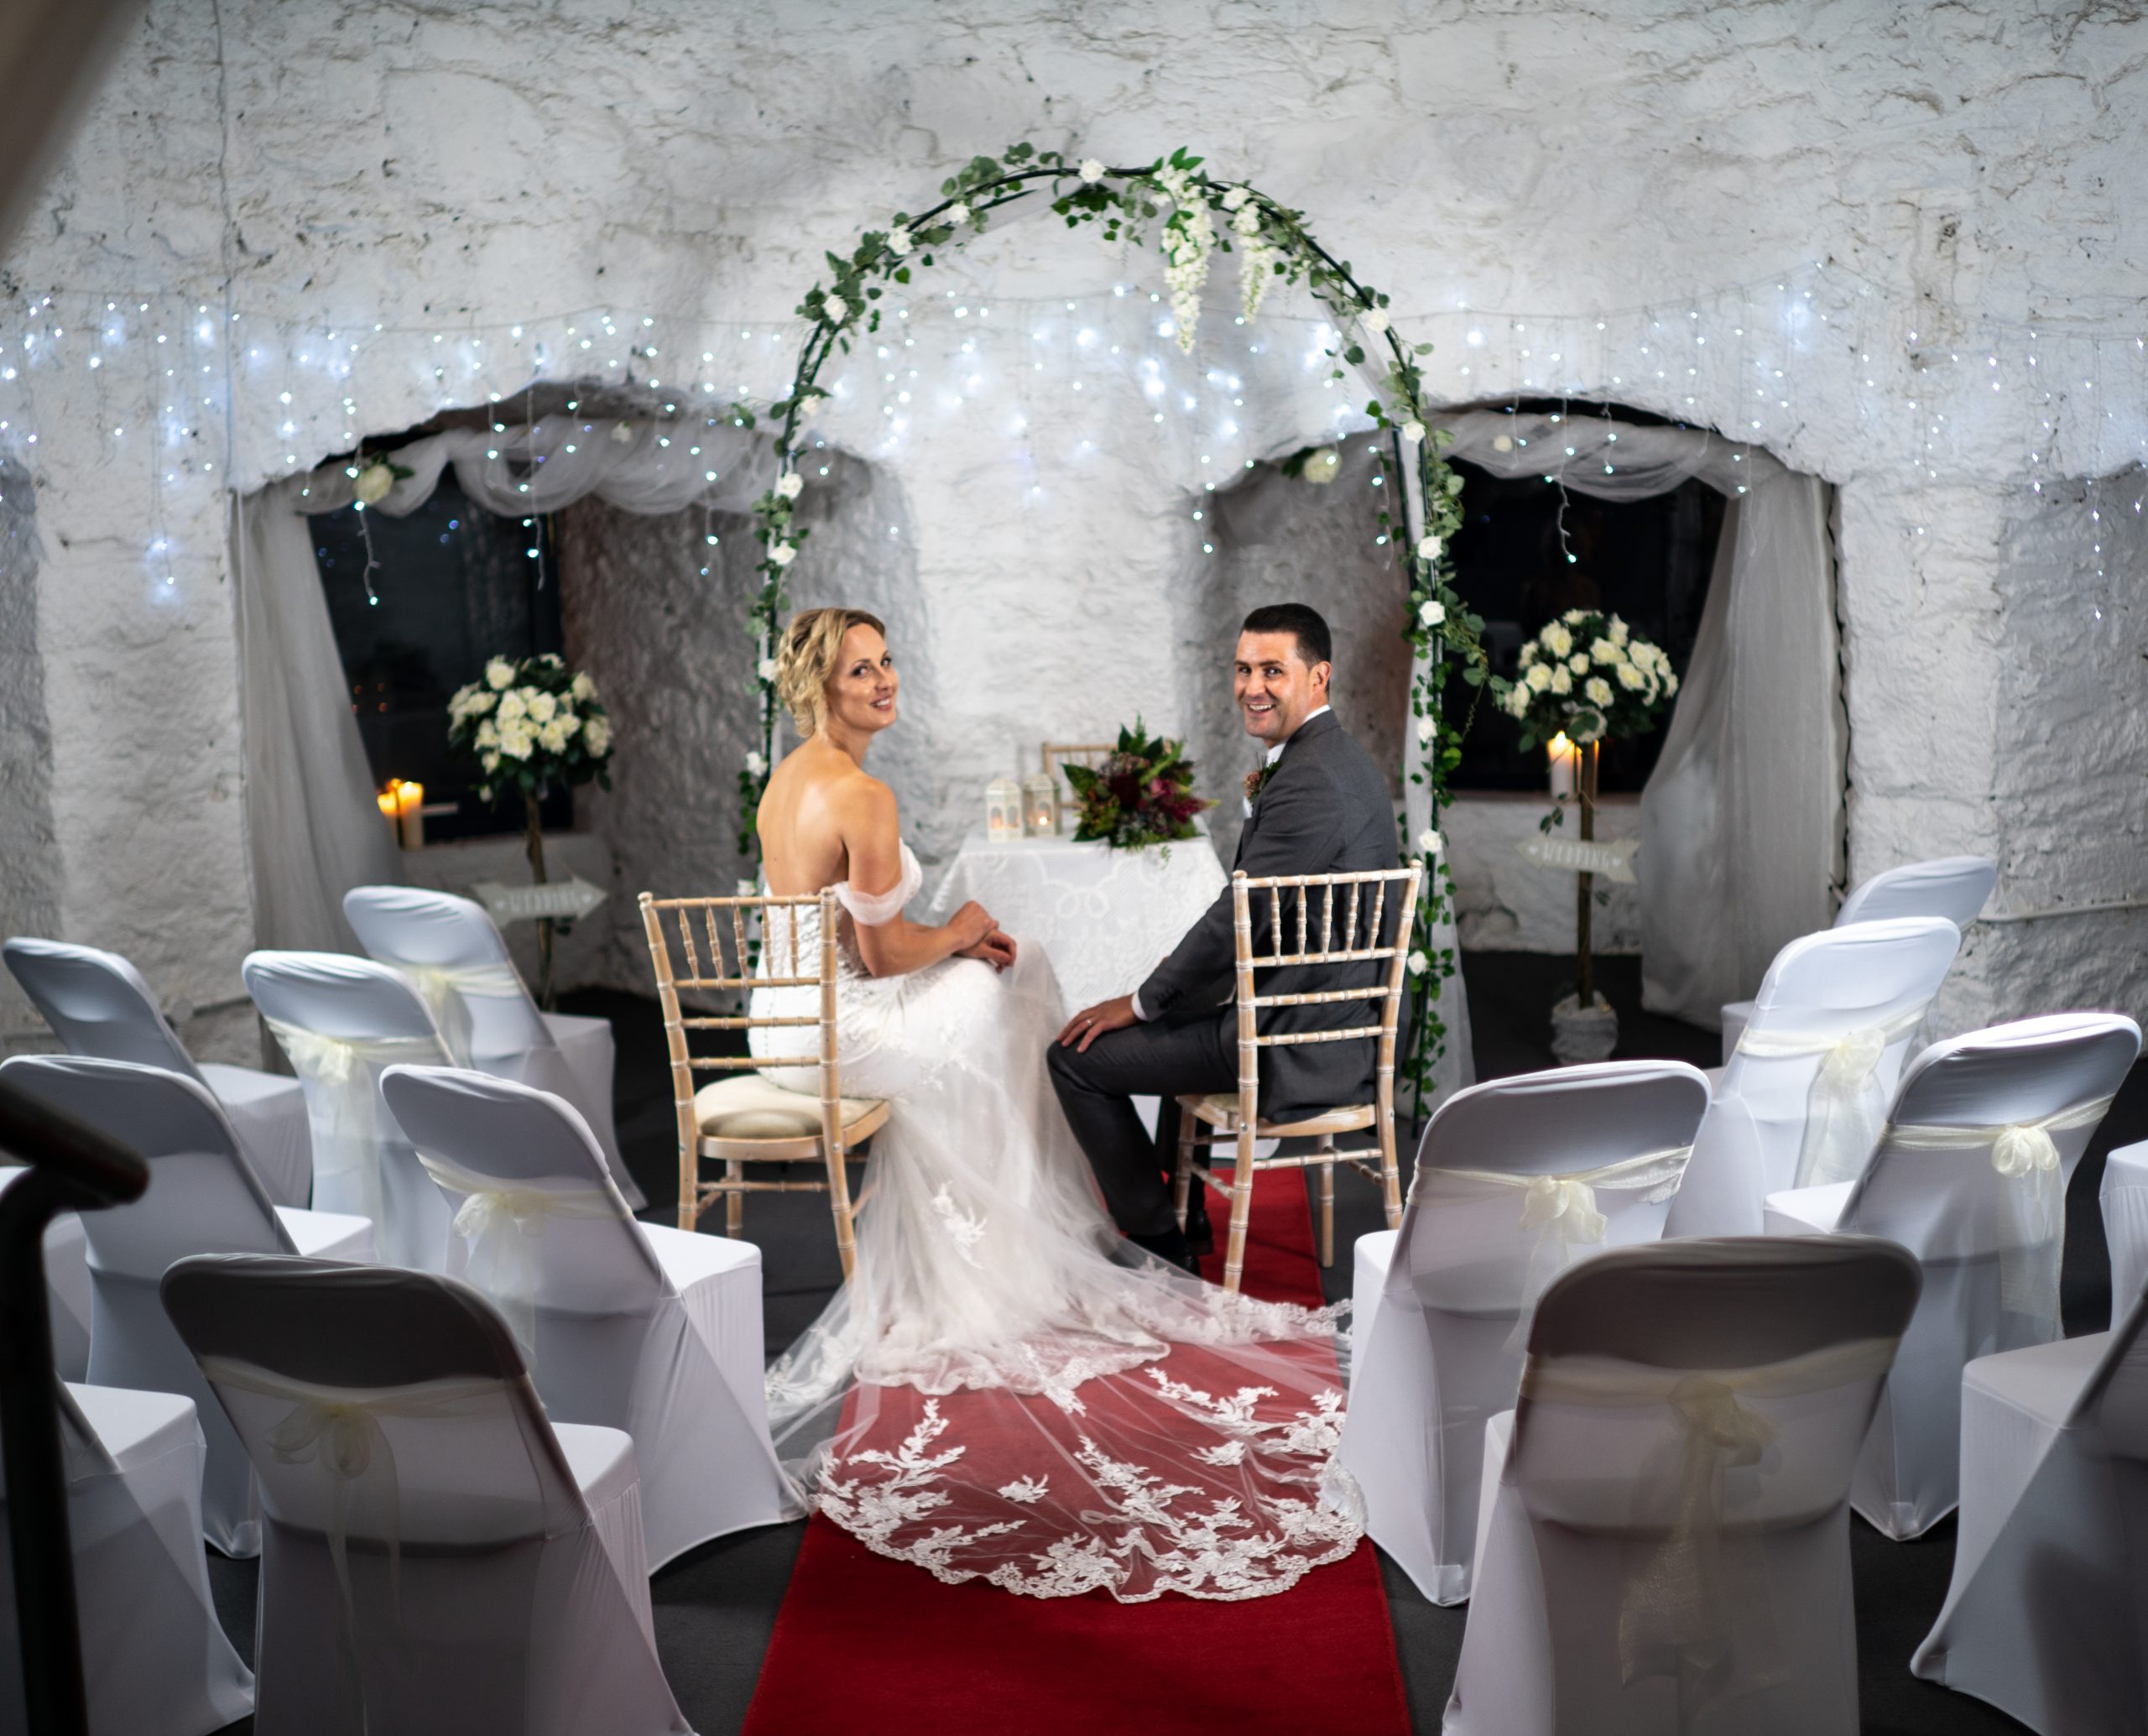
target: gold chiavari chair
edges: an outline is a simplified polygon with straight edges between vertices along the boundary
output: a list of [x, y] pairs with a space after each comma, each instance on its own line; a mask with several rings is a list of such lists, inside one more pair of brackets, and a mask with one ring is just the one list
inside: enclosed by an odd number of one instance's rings
[[1054, 831], [1061, 831], [1065, 809], [1071, 805], [1071, 787], [1066, 783], [1060, 769], [1068, 762], [1094, 769], [1116, 749], [1113, 743], [1056, 743], [1046, 742], [1041, 745], [1041, 769], [1053, 779], [1054, 789]]
[[[654, 965], [673, 1077], [679, 1144], [678, 1227], [692, 1231], [702, 1210], [717, 1196], [725, 1197], [726, 1234], [736, 1238], [743, 1230], [743, 1196], [752, 1191], [825, 1191], [830, 1197], [838, 1251], [846, 1280], [852, 1273], [855, 1249], [854, 1213], [846, 1166], [847, 1152], [885, 1123], [890, 1107], [884, 1101], [842, 1097], [837, 1032], [837, 936], [839, 908], [832, 889], [803, 896], [752, 895], [660, 899], [644, 891], [639, 899]], [[747, 1031], [757, 1027], [817, 1027], [816, 1053], [790, 1058], [695, 1052], [694, 1033]], [[785, 1017], [750, 1012], [753, 988], [818, 988], [816, 1010]], [[680, 993], [740, 995], [747, 1009], [737, 1014], [689, 1014], [681, 1008]], [[823, 1178], [766, 1181], [747, 1178], [747, 1163], [821, 1164]], [[764, 1076], [766, 1069], [816, 1066], [818, 1097], [785, 1089]], [[821, 938], [816, 957], [800, 960], [795, 913], [818, 906]], [[764, 946], [778, 946], [764, 974], [753, 974], [755, 918]], [[722, 1163], [722, 1179], [703, 1179], [702, 1160]], [[724, 1076], [696, 1090], [696, 1070]], [[771, 925], [769, 911], [793, 912], [790, 919]]]
[[[1394, 1127], [1394, 1081], [1397, 1021], [1421, 867], [1415, 862], [1395, 870], [1253, 878], [1240, 871], [1233, 875], [1239, 1083], [1236, 1092], [1178, 1097], [1181, 1115], [1174, 1190], [1175, 1209], [1183, 1227], [1192, 1176], [1228, 1196], [1231, 1206], [1223, 1287], [1235, 1292], [1240, 1288], [1253, 1178], [1257, 1170], [1320, 1167], [1320, 1257], [1323, 1265], [1332, 1264], [1334, 1165], [1339, 1161], [1380, 1183], [1388, 1228], [1398, 1227], [1402, 1210]], [[1296, 1120], [1273, 1123], [1259, 1116], [1258, 1059], [1261, 1048], [1340, 1041], [1370, 1042], [1377, 1045], [1374, 1102], [1337, 1106]], [[1330, 1030], [1262, 1032], [1274, 1008], [1353, 1002], [1377, 1003], [1378, 1019]], [[1348, 967], [1382, 963], [1386, 967], [1376, 984], [1261, 994], [1256, 990], [1256, 973], [1290, 967], [1314, 977], [1342, 975]], [[1311, 1152], [1255, 1159], [1256, 1141], [1316, 1139]], [[1231, 1150], [1229, 1181], [1195, 1165], [1195, 1153], [1205, 1146], [1215, 1160]], [[1256, 952], [1254, 931], [1255, 897], [1268, 895], [1265, 945]], [[1337, 1149], [1336, 1135], [1370, 1129], [1376, 1143], [1352, 1150]]]

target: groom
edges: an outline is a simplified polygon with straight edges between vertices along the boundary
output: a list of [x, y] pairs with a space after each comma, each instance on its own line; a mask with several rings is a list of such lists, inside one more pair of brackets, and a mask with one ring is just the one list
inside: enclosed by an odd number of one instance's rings
[[[1113, 1219], [1136, 1244], [1191, 1271], [1211, 1243], [1202, 1186], [1196, 1181], [1185, 1231], [1176, 1222], [1165, 1172], [1175, 1164], [1178, 1118], [1175, 1095], [1234, 1091], [1238, 1084], [1233, 898], [1228, 888], [1137, 990], [1077, 1013], [1047, 1052], [1051, 1076], [1069, 1123], [1090, 1161]], [[1234, 692], [1246, 732], [1267, 744], [1265, 768], [1249, 782], [1248, 812], [1233, 867], [1254, 877], [1392, 868], [1397, 865], [1396, 831], [1387, 777], [1342, 727], [1327, 704], [1332, 647], [1327, 622], [1308, 605], [1289, 603], [1257, 608], [1246, 618], [1236, 647]], [[1371, 1097], [1374, 1058], [1366, 1043], [1331, 1042], [1264, 1048], [1260, 1051], [1260, 1106], [1264, 1119], [1292, 1118]], [[1362, 1021], [1361, 1002], [1280, 1008], [1263, 1020], [1263, 1031], [1320, 1029]], [[1148, 1136], [1130, 1100], [1150, 1094], [1163, 1099], [1155, 1140]], [[1255, 911], [1258, 946], [1265, 911]]]

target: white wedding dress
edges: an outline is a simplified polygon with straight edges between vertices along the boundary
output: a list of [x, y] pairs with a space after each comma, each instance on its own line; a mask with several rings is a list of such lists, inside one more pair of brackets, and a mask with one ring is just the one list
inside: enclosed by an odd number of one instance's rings
[[[890, 1121], [873, 1139], [852, 1279], [767, 1376], [771, 1425], [818, 1509], [880, 1554], [916, 1562], [951, 1583], [977, 1577], [1029, 1596], [1074, 1595], [1100, 1588], [1129, 1602], [1172, 1591], [1211, 1599], [1267, 1596], [1356, 1547], [1363, 1517], [1354, 1487], [1334, 1460], [1343, 1414], [1335, 1311], [1233, 1296], [1148, 1256], [1117, 1235], [1050, 1087], [1043, 1053], [1066, 1017], [1048, 959], [1031, 946], [1003, 974], [979, 960], [951, 959], [910, 974], [875, 978], [864, 971], [848, 921], [839, 938], [838, 1016], [842, 1094], [893, 1100]], [[878, 897], [834, 888], [852, 920], [885, 923], [917, 894], [922, 873], [905, 844], [900, 885]], [[757, 1055], [817, 1054], [817, 1031], [807, 1024], [752, 1030]], [[816, 1014], [817, 989], [756, 989], [755, 1014]], [[817, 910], [797, 910], [799, 957], [818, 949]], [[764, 1076], [792, 1088], [818, 1092], [815, 1070], [783, 1067]], [[791, 956], [779, 910], [762, 955]]]

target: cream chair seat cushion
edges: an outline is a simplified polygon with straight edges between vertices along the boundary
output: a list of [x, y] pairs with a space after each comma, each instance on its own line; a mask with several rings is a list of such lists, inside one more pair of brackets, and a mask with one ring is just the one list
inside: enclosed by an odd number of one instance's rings
[[[728, 1139], [786, 1139], [819, 1137], [821, 1129], [819, 1097], [785, 1088], [759, 1072], [743, 1072], [712, 1082], [697, 1091], [694, 1100], [697, 1124], [703, 1137]], [[846, 1097], [837, 1100], [846, 1139], [863, 1137], [885, 1120], [887, 1106], [882, 1101]]]
[[[1274, 1123], [1264, 1118], [1258, 1128], [1259, 1136], [1281, 1138], [1312, 1137], [1369, 1128], [1375, 1122], [1377, 1113], [1374, 1105], [1342, 1106], [1288, 1123]], [[1236, 1091], [1179, 1098], [1181, 1107], [1205, 1123], [1226, 1132], [1237, 1129], [1240, 1099]]]

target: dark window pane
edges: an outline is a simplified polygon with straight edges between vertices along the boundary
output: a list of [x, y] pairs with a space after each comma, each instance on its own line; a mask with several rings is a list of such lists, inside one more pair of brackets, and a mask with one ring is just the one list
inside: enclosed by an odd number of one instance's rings
[[[1463, 477], [1463, 527], [1452, 540], [1457, 590], [1484, 619], [1483, 638], [1494, 673], [1510, 679], [1516, 675], [1520, 646], [1570, 607], [1597, 608], [1621, 616], [1634, 633], [1661, 647], [1683, 683], [1705, 599], [1726, 505], [1723, 497], [1697, 480], [1643, 501], [1614, 503], [1567, 492], [1563, 540], [1560, 533], [1561, 490], [1537, 477], [1499, 478], [1465, 461], [1452, 466]], [[1518, 725], [1486, 701], [1468, 732], [1452, 786], [1458, 790], [1541, 790], [1548, 788], [1547, 761], [1541, 748], [1523, 753]], [[1640, 738], [1606, 743], [1599, 765], [1599, 788], [1606, 793], [1639, 791], [1655, 764], [1670, 712], [1656, 729]]]
[[[472, 505], [448, 472], [426, 506], [403, 519], [348, 509], [311, 519], [315, 555], [359, 728], [377, 787], [391, 778], [415, 779], [425, 785], [426, 805], [455, 801], [456, 812], [426, 817], [429, 841], [520, 831], [524, 819], [519, 804], [493, 809], [475, 795], [475, 763], [447, 745], [446, 704], [455, 689], [480, 675], [488, 656], [519, 657], [564, 649], [555, 555], [547, 520], [503, 519]], [[572, 795], [562, 790], [546, 798], [545, 825], [563, 829], [572, 822]], [[375, 561], [368, 601], [364, 530], [369, 529]]]

